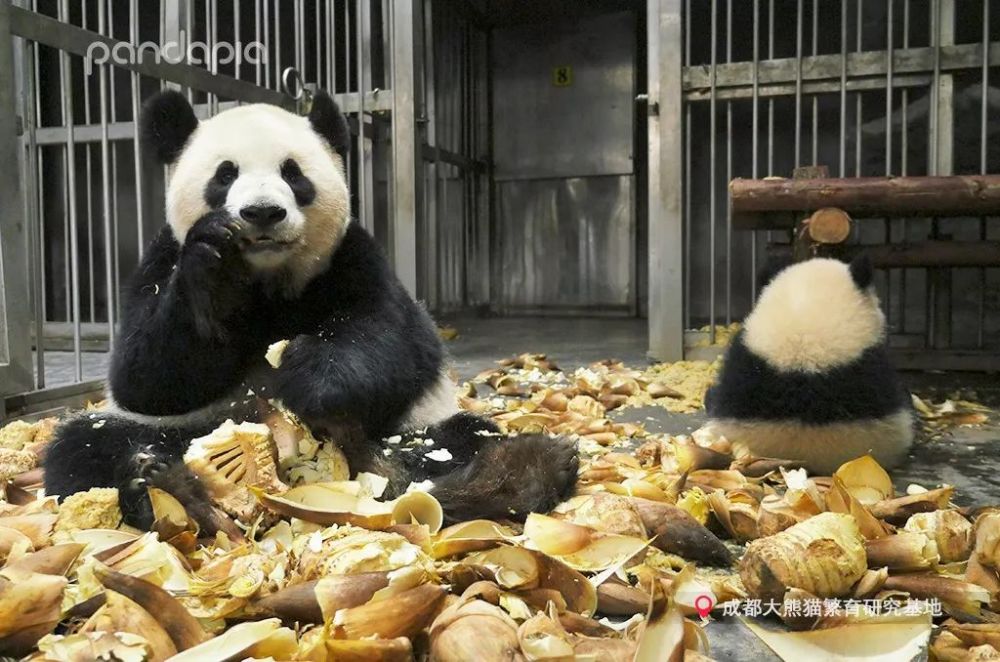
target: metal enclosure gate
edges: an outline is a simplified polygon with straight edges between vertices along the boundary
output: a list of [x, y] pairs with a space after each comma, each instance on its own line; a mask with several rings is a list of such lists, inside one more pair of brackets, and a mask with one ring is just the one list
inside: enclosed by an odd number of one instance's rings
[[[203, 118], [236, 103], [264, 101], [294, 108], [301, 81], [331, 90], [350, 118], [357, 139], [349, 166], [356, 214], [384, 245], [402, 281], [434, 311], [480, 308], [525, 312], [499, 286], [508, 275], [498, 190], [519, 178], [497, 162], [495, 67], [504, 64], [487, 11], [521, 7], [510, 0], [0, 0], [0, 157], [13, 175], [0, 181], [0, 398], [17, 413], [39, 408], [56, 396], [77, 401], [98, 385], [119, 310], [118, 288], [162, 218], [163, 171], [147, 162], [135, 144], [135, 116], [142, 99], [166, 84], [186, 90]], [[594, 302], [640, 316], [648, 306], [650, 355], [664, 360], [697, 355], [690, 345], [712, 343], [716, 325], [741, 320], [756, 296], [753, 273], [764, 263], [767, 233], [734, 232], [729, 220], [726, 183], [733, 177], [790, 176], [797, 165], [826, 164], [834, 176], [1000, 172], [999, 12], [986, 0], [604, 0], [586, 4], [591, 16], [631, 11], [638, 33], [633, 91], [639, 108], [631, 206], [635, 236], [624, 241], [643, 273], [608, 272], [633, 298], [594, 297]], [[997, 269], [896, 269], [880, 273], [878, 285], [896, 345], [919, 367], [996, 368], [1000, 329], [1000, 276]], [[879, 243], [926, 238], [997, 239], [998, 219], [981, 219], [865, 219], [857, 224], [856, 242]], [[135, 57], [84, 66], [92, 46], [184, 42], [202, 44], [199, 56], [172, 61]], [[225, 44], [265, 43], [261, 61], [205, 57]], [[580, 259], [595, 259], [595, 233], [584, 225], [574, 248]], [[557, 30], [569, 38], [586, 27], [580, 13]], [[544, 0], [549, 17], [581, 4]], [[536, 278], [547, 266], [543, 254], [521, 271]], [[620, 114], [636, 119], [632, 105]]]
[[118, 293], [122, 279], [135, 267], [145, 243], [163, 222], [164, 170], [148, 162], [136, 142], [136, 117], [143, 99], [166, 84], [184, 90], [202, 118], [236, 104], [261, 101], [295, 109], [304, 84], [329, 90], [347, 114], [356, 139], [348, 165], [355, 215], [383, 241], [404, 284], [416, 290], [416, 174], [418, 163], [414, 74], [421, 2], [399, 0], [0, 0], [0, 156], [9, 168], [0, 185], [0, 270], [0, 416], [25, 412], [95, 396], [102, 379], [121, 303]]
[[[727, 183], [735, 177], [791, 176], [796, 166], [827, 165], [831, 176], [986, 174], [1000, 172], [1000, 88], [997, 68], [1000, 63], [1000, 10], [989, 0], [752, 0], [657, 0], [649, 4], [650, 164], [650, 346], [652, 356], [676, 359], [683, 350], [681, 330], [705, 327], [705, 333], [688, 333], [687, 343], [714, 344], [716, 326], [741, 320], [756, 298], [756, 272], [764, 263], [769, 233], [734, 232], [728, 214]], [[902, 367], [1000, 370], [1000, 268], [929, 269], [915, 268], [880, 271], [877, 286]], [[999, 219], [893, 219], [861, 219], [855, 226], [854, 243], [871, 244], [928, 239], [985, 240], [1000, 236]]]

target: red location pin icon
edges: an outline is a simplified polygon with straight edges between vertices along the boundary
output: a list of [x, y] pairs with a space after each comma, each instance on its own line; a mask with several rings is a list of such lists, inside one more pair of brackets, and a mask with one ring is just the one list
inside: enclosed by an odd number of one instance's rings
[[701, 618], [705, 618], [711, 611], [714, 605], [714, 602], [711, 596], [707, 595], [700, 595], [695, 600], [694, 605], [697, 612]]

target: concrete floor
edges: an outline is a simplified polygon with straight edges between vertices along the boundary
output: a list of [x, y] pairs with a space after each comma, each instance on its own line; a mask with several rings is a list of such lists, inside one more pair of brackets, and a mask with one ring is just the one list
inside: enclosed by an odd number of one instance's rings
[[650, 363], [646, 356], [647, 342], [646, 324], [644, 320], [595, 318], [501, 318], [443, 317], [438, 322], [443, 326], [451, 326], [458, 330], [459, 336], [446, 344], [456, 370], [463, 378], [468, 378], [490, 366], [498, 359], [527, 352], [546, 354], [562, 368], [571, 370], [603, 359], [616, 358], [630, 365], [646, 365]]
[[[76, 382], [76, 364], [74, 352], [66, 351], [48, 351], [44, 354], [45, 378], [45, 387], [63, 386]], [[106, 376], [109, 355], [104, 352], [82, 352], [81, 357], [83, 381], [102, 379]], [[33, 366], [37, 366], [36, 356], [32, 355]], [[37, 367], [35, 371], [37, 377]]]

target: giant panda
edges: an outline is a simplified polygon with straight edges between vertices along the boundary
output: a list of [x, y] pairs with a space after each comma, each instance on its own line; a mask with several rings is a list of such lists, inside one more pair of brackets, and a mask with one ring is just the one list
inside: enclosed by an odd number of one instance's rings
[[[573, 490], [579, 459], [571, 442], [535, 435], [503, 438], [491, 422], [457, 410], [456, 388], [445, 373], [446, 356], [432, 320], [395, 277], [374, 238], [352, 218], [344, 165], [350, 137], [347, 123], [331, 97], [320, 92], [306, 117], [267, 104], [244, 105], [199, 122], [184, 95], [166, 90], [146, 101], [140, 120], [143, 145], [167, 167], [166, 224], [146, 250], [125, 291], [123, 314], [109, 366], [107, 410], [71, 417], [59, 427], [44, 464], [46, 493], [64, 496], [94, 487], [116, 487], [126, 522], [148, 528], [152, 515], [147, 489], [155, 485], [177, 496], [209, 532], [218, 522], [199, 482], [181, 460], [191, 440], [206, 434], [228, 418], [253, 419], [255, 395], [278, 400], [316, 432], [338, 440], [354, 472], [371, 471], [389, 478], [389, 494], [402, 492], [411, 481], [431, 480], [448, 519], [525, 517], [531, 511], [547, 511]], [[384, 441], [388, 437], [408, 434], [431, 440], [447, 461], [428, 460], [425, 453], [406, 453]], [[277, 369], [264, 360], [268, 346], [289, 339]]]
[[890, 363], [886, 345], [886, 323], [873, 287], [873, 269], [870, 260], [864, 255], [849, 264], [834, 259], [816, 258], [789, 266], [777, 273], [762, 291], [759, 300], [726, 351], [718, 381], [706, 394], [707, 430], [732, 442], [738, 451], [756, 456], [798, 460], [814, 473], [829, 474], [846, 461], [869, 453], [885, 466], [891, 466], [903, 459], [913, 440], [915, 424], [910, 397]]

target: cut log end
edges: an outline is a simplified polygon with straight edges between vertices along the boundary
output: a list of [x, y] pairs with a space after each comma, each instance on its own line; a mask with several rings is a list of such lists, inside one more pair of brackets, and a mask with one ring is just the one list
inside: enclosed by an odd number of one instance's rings
[[814, 242], [822, 244], [838, 244], [843, 242], [850, 236], [852, 220], [847, 213], [837, 207], [826, 207], [815, 211], [808, 220], [808, 236]]

